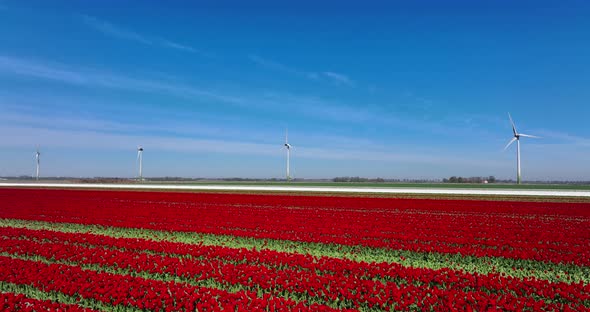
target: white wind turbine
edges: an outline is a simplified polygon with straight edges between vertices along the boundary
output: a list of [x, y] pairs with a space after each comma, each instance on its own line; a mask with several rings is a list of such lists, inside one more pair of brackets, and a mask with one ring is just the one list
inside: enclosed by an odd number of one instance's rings
[[291, 180], [290, 171], [290, 150], [292, 146], [288, 143], [288, 128], [286, 131], [285, 142], [285, 144], [284, 145], [287, 151], [286, 168], [286, 180], [289, 181]]
[[510, 113], [508, 113], [509, 117], [512, 127], [513, 133], [513, 137], [506, 146], [504, 150], [506, 150], [515, 140], [517, 143], [517, 184], [521, 184], [521, 175], [520, 154], [520, 137], [537, 138], [541, 138], [536, 136], [519, 133], [517, 132], [516, 127], [511, 117]]
[[40, 172], [40, 156], [41, 154], [39, 150], [39, 146], [37, 146], [35, 155], [36, 165], [36, 178], [37, 182], [39, 180]]
[[137, 160], [139, 163], [139, 181], [143, 181], [142, 172], [142, 168], [143, 152], [144, 150], [142, 146], [140, 144], [137, 149]]

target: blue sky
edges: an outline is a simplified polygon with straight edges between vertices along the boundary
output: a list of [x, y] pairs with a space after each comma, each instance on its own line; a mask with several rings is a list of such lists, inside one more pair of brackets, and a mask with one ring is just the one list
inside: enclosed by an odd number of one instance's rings
[[35, 145], [41, 145], [43, 176], [136, 176], [136, 145], [144, 145], [144, 176], [227, 177], [283, 178], [285, 169], [284, 132], [288, 126], [292, 153], [292, 174], [298, 178], [357, 176], [395, 178], [440, 178], [452, 175], [515, 178], [515, 147], [502, 151], [512, 135], [507, 113], [512, 113], [519, 131], [544, 137], [522, 141], [523, 179], [557, 179], [590, 180], [590, 128], [587, 121], [590, 114], [590, 2], [584, 1], [389, 1], [336, 2], [294, 1], [289, 3], [221, 1], [195, 2], [97, 1], [0, 1], [0, 176], [33, 173]]

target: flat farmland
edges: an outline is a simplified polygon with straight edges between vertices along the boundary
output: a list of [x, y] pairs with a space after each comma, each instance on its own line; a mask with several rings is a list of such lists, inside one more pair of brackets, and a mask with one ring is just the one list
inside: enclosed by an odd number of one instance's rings
[[484, 311], [507, 310], [590, 311], [590, 203], [396, 198], [210, 193], [190, 193], [133, 191], [0, 188], [0, 306], [2, 310], [97, 311], [319, 311]]

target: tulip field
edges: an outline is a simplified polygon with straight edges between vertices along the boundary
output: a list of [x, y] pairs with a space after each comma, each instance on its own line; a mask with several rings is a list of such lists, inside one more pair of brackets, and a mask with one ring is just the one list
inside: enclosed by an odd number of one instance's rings
[[396, 198], [251, 194], [27, 189], [0, 188], [0, 310], [5, 311], [454, 311], [590, 311], [590, 203]]

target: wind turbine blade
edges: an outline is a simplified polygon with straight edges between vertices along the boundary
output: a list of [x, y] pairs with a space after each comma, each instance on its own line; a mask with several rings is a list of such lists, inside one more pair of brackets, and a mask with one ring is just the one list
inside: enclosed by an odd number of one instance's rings
[[504, 150], [506, 150], [513, 142], [517, 140], [517, 139], [515, 136], [514, 139], [513, 137], [505, 147]]
[[518, 135], [515, 124], [514, 123], [512, 118], [511, 117], [510, 113], [508, 113], [510, 121], [512, 126], [513, 133], [516, 137], [517, 133]]
[[519, 136], [531, 138], [542, 138], [540, 137], [531, 135], [525, 134], [519, 134]]

